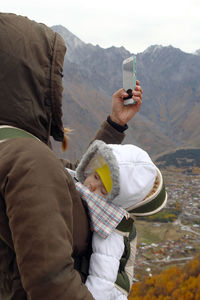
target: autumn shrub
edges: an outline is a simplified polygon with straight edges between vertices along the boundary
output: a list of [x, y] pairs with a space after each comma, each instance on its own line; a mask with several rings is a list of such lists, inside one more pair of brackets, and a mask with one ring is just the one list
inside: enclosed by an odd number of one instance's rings
[[194, 259], [189, 262], [182, 268], [174, 266], [166, 270], [159, 274], [148, 277], [143, 281], [141, 282], [134, 283], [128, 300], [200, 300], [200, 253]]
[[146, 217], [140, 217], [137, 219], [145, 219], [145, 221], [154, 222], [160, 222], [162, 223], [173, 222], [178, 218], [178, 214], [181, 212], [175, 209], [169, 208], [168, 209], [164, 209], [164, 210], [154, 215]]

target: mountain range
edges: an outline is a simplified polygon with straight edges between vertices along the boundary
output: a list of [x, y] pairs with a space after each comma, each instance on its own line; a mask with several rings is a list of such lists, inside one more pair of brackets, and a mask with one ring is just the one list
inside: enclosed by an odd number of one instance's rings
[[[200, 112], [200, 49], [193, 54], [186, 53], [177, 48], [170, 46], [165, 47], [158, 45], [149, 46], [143, 53], [137, 53], [137, 77], [143, 89], [143, 103], [140, 112], [134, 119], [130, 121], [126, 136], [124, 143], [131, 143], [139, 146], [146, 150], [153, 157], [159, 156], [163, 153], [173, 151], [178, 148], [200, 148], [200, 124], [199, 120]], [[63, 97], [63, 115], [64, 125], [72, 129], [69, 142], [69, 147], [66, 153], [62, 154], [58, 143], [52, 144], [59, 156], [73, 160], [78, 159], [87, 147], [88, 143], [93, 136], [103, 120], [105, 120], [111, 109], [111, 104], [112, 94], [117, 90], [122, 87], [122, 61], [133, 54], [123, 47], [112, 47], [105, 49], [99, 46], [85, 43], [63, 26], [58, 25], [51, 28], [60, 34], [64, 39], [67, 47], [63, 72], [64, 76], [63, 81], [64, 88]]]

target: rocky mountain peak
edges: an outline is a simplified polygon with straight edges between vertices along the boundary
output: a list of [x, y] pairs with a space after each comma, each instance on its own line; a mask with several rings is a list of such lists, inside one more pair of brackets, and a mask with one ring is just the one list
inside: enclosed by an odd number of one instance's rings
[[85, 43], [75, 35], [68, 30], [68, 29], [61, 25], [56, 25], [51, 27], [54, 31], [58, 33], [63, 37], [66, 42], [67, 46], [70, 45], [70, 47], [74, 48], [81, 47], [85, 45]]
[[194, 54], [196, 55], [200, 55], [200, 49], [196, 50]]
[[[200, 110], [200, 85], [199, 81], [200, 75], [200, 50], [193, 54], [186, 53], [172, 46], [152, 45], [142, 53], [137, 54], [137, 77], [140, 81], [143, 89], [143, 103], [139, 114], [132, 123], [130, 121], [126, 142], [135, 144], [147, 150], [152, 155], [156, 155], [165, 151], [170, 151], [174, 148], [183, 146], [196, 147], [200, 146], [199, 138], [200, 126], [199, 120]], [[88, 128], [88, 132], [95, 132], [100, 122], [105, 118], [110, 111], [111, 99], [113, 93], [117, 90], [122, 87], [122, 64], [123, 60], [132, 54], [123, 47], [112, 47], [105, 49], [85, 43], [65, 28], [61, 26], [53, 26], [53, 29], [62, 35], [66, 42], [68, 50], [65, 58], [64, 75], [64, 93], [63, 102], [68, 119], [73, 116], [69, 124], [72, 128], [77, 129], [76, 136], [76, 150], [78, 143], [80, 151], [75, 158], [78, 158], [82, 149], [87, 147], [87, 142], [85, 138], [85, 128]], [[81, 122], [82, 126], [78, 123]], [[73, 147], [72, 138], [71, 141]]]

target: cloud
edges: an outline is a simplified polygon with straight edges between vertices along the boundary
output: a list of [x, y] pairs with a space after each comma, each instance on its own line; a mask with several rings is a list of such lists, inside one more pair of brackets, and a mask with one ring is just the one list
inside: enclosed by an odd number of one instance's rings
[[177, 47], [186, 52], [193, 52], [200, 48], [199, 22], [200, 0], [169, 0], [165, 1], [155, 0], [142, 0], [138, 1], [134, 0], [124, 0], [120, 2], [112, 0], [89, 0], [84, 2], [81, 0], [59, 0], [55, 1], [51, 0], [47, 1], [35, 0], [23, 1], [3, 0], [1, 3], [1, 11], [8, 11], [28, 16], [31, 19], [45, 23], [49, 26], [58, 25], [62, 25], [85, 42], [99, 45], [106, 48], [112, 46], [123, 46], [128, 50], [135, 53], [144, 51], [149, 46], [153, 44], [170, 45]]

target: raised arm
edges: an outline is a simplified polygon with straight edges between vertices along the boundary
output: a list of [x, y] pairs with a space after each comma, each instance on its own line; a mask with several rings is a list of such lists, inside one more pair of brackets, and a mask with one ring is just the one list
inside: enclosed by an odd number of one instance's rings
[[[125, 136], [125, 131], [128, 127], [127, 123], [131, 121], [140, 109], [142, 104], [142, 96], [143, 92], [139, 82], [137, 79], [135, 90], [133, 92], [133, 98], [137, 103], [133, 105], [124, 106], [123, 99], [127, 94], [123, 88], [114, 93], [112, 97], [112, 108], [111, 113], [108, 117], [106, 121], [104, 121], [94, 137], [90, 142], [91, 144], [95, 140], [101, 140], [106, 143], [115, 144], [121, 144]], [[63, 161], [63, 162], [67, 168], [75, 169], [78, 163], [78, 162], [73, 164], [68, 161]]]

